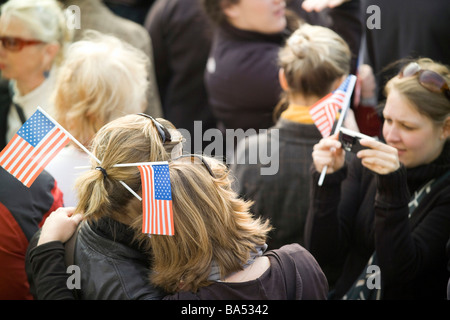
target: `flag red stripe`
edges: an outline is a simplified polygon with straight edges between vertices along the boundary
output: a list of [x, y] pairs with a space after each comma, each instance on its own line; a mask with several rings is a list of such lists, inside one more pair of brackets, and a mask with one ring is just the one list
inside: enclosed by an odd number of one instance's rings
[[[147, 210], [146, 201], [142, 201], [142, 205], [143, 213], [144, 213], [142, 219], [142, 231], [144, 234], [146, 230], [147, 218]], [[145, 175], [144, 168], [140, 166], [138, 166], [141, 176], [142, 194], [143, 196], [146, 191]]]
[[18, 137], [16, 134], [7, 145], [0, 153], [0, 164], [2, 164], [3, 165], [5, 160], [7, 159], [6, 155], [12, 151], [11, 145], [12, 147], [17, 139], [18, 141]]
[[30, 163], [30, 166], [28, 166], [26, 171], [23, 175], [25, 176], [22, 177], [18, 174], [19, 179], [27, 184], [26, 182], [29, 177], [32, 176], [34, 171], [38, 170], [45, 158], [50, 158], [50, 160], [56, 155], [54, 152], [54, 148], [58, 146], [58, 144], [66, 138], [59, 129], [55, 130], [56, 133], [53, 138], [50, 137], [44, 141], [45, 142], [41, 145], [40, 152], [39, 149], [37, 154], [35, 151], [34, 161]]
[[13, 172], [20, 164], [20, 159], [29, 152], [28, 149], [32, 148], [32, 146], [18, 136], [16, 136], [18, 145], [18, 149], [14, 150], [14, 146], [12, 144], [11, 147], [11, 155], [10, 155], [6, 158], [5, 159], [5, 164], [7, 164], [3, 167], [10, 172]]
[[53, 158], [69, 143], [70, 139], [67, 137], [63, 136], [63, 141], [57, 148], [52, 151], [52, 155], [48, 157], [46, 161], [45, 162], [40, 164], [40, 168], [32, 175], [30, 179], [26, 185], [28, 187], [30, 187], [35, 180]]
[[[26, 162], [21, 162], [21, 166], [18, 167], [11, 171], [12, 174], [17, 177], [20, 177], [25, 170], [29, 167], [35, 157], [35, 155], [40, 153], [45, 146], [48, 139], [53, 137], [57, 134], [57, 130], [54, 130], [50, 135], [49, 137], [45, 139], [44, 143], [41, 143], [38, 148], [33, 148], [33, 150], [27, 155], [25, 154], [23, 155]], [[14, 171], [19, 170], [19, 173]]]
[[174, 226], [173, 215], [171, 214], [173, 211], [172, 205], [172, 201], [169, 201], [169, 211], [168, 215], [169, 219], [169, 234], [174, 235]]

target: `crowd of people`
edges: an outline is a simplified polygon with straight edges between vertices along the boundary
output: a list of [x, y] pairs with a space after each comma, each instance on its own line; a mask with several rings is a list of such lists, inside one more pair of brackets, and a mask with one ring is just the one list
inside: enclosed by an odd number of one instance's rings
[[[447, 44], [450, 8], [445, 0], [424, 1], [347, 0], [205, 0], [107, 1], [7, 0], [0, 6], [0, 153], [39, 105], [76, 139], [55, 156], [29, 189], [0, 166], [0, 299], [165, 300], [261, 300], [450, 299], [450, 48]], [[116, 164], [168, 163], [174, 235], [143, 234], [143, 181], [138, 166]], [[346, 150], [337, 132], [323, 137], [308, 110], [341, 86], [350, 73], [358, 76], [343, 127], [364, 134], [357, 152]], [[217, 130], [224, 138], [231, 130], [256, 131], [233, 144], [225, 143], [225, 154], [207, 154], [205, 144], [194, 144], [195, 138], [207, 136], [208, 130]], [[253, 154], [258, 150], [273, 150], [279, 169], [271, 174], [260, 174], [267, 163]], [[79, 286], [69, 287], [67, 268], [72, 265], [79, 267]], [[433, 19], [421, 21], [419, 33], [409, 30], [425, 12], [432, 12]], [[367, 24], [369, 5], [377, 9]], [[80, 28], [74, 28], [69, 19], [80, 19]], [[327, 176], [318, 184], [321, 173]]]

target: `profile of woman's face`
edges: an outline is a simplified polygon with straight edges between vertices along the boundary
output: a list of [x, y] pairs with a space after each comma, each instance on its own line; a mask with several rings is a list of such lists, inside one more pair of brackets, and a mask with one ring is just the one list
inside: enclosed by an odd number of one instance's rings
[[282, 32], [286, 26], [285, 10], [286, 4], [284, 0], [241, 0], [237, 3], [233, 4], [227, 6], [224, 11], [230, 24], [240, 29], [267, 34], [272, 34]]
[[[34, 75], [42, 75], [44, 71], [45, 67], [43, 62], [45, 53], [45, 44], [24, 45], [19, 51], [12, 51], [7, 49], [0, 43], [0, 68], [3, 78], [18, 80], [18, 81], [32, 77]], [[0, 36], [5, 37], [13, 37], [25, 40], [36, 40], [21, 20], [13, 17], [7, 19], [1, 15], [0, 20]]]

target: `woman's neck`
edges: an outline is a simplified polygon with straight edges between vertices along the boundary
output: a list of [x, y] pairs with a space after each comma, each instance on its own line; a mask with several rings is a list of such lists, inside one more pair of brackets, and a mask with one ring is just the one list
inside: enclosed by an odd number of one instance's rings
[[16, 79], [16, 86], [21, 96], [28, 94], [29, 93], [41, 85], [45, 80], [46, 79], [43, 74], [34, 77], [23, 79]]
[[297, 95], [291, 95], [289, 96], [289, 100], [290, 104], [293, 104], [301, 106], [306, 106], [308, 107], [314, 105], [316, 102], [320, 100], [320, 98], [316, 96], [304, 96], [300, 94], [295, 94]]
[[257, 258], [256, 258], [254, 262], [242, 270], [234, 273], [226, 277], [222, 282], [245, 282], [257, 279], [270, 267], [270, 262], [267, 256], [262, 256]]

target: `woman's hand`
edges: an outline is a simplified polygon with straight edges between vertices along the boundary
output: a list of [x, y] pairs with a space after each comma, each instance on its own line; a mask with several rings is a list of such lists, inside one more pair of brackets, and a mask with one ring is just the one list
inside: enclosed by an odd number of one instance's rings
[[312, 156], [314, 165], [317, 171], [321, 172], [324, 167], [327, 166], [327, 173], [332, 173], [337, 171], [343, 167], [345, 162], [345, 152], [342, 148], [342, 145], [340, 141], [338, 141], [338, 134], [322, 139], [314, 146]]
[[361, 145], [368, 147], [369, 149], [362, 150], [357, 153], [357, 157], [361, 159], [363, 165], [367, 168], [378, 174], [383, 175], [389, 174], [399, 169], [400, 163], [397, 149], [379, 141], [374, 140], [362, 139], [360, 141]]
[[46, 220], [42, 228], [39, 240], [37, 246], [48, 242], [55, 241], [60, 241], [64, 243], [69, 240], [74, 233], [79, 223], [82, 221], [83, 217], [81, 214], [75, 214], [75, 207], [62, 207], [53, 212], [52, 212]]

